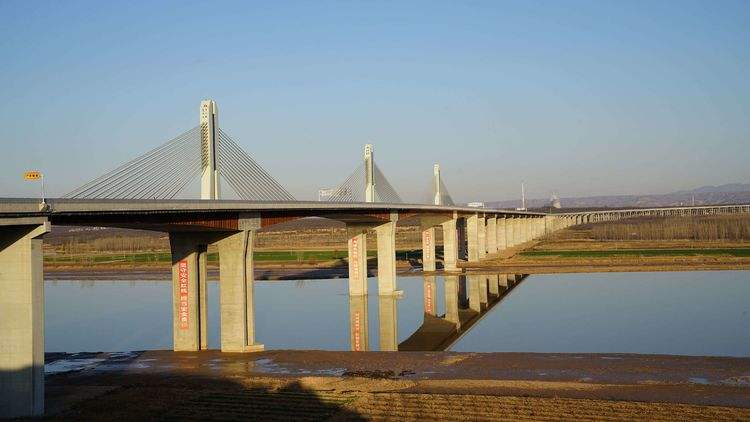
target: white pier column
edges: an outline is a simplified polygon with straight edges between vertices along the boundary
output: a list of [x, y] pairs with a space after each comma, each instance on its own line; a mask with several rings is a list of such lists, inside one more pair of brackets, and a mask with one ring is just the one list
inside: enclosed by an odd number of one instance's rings
[[50, 230], [50, 225], [45, 218], [20, 218], [18, 219], [0, 219], [0, 418], [8, 418], [42, 416], [44, 412], [44, 292], [42, 236]]
[[478, 251], [479, 261], [485, 258], [487, 253], [486, 238], [487, 230], [485, 217], [483, 215], [478, 217], [477, 230], [478, 228]]
[[435, 244], [435, 227], [431, 227], [422, 231], [422, 251], [423, 271], [430, 272], [436, 271]]
[[352, 296], [367, 295], [368, 291], [367, 280], [367, 239], [366, 228], [360, 227], [347, 227], [348, 239], [348, 263], [349, 285], [349, 294]]
[[496, 234], [497, 242], [497, 247], [498, 251], [504, 251], [507, 247], [506, 228], [506, 224], [507, 218], [503, 217], [499, 217], [496, 222], [497, 236]]
[[508, 217], [506, 220], [506, 248], [509, 248], [515, 246], [515, 234], [516, 218], [512, 217]]
[[378, 289], [378, 295], [394, 295], [396, 292], [396, 259], [395, 236], [396, 223], [398, 216], [394, 213], [391, 217], [391, 222], [386, 223], [376, 227], [375, 229], [377, 236], [377, 243]]
[[518, 246], [519, 245], [523, 242], [522, 239], [522, 217], [518, 217], [513, 219], [513, 242], [514, 246]]
[[529, 228], [528, 221], [529, 221], [528, 217], [524, 217], [520, 219], [519, 218], [520, 228], [520, 243], [524, 243], [528, 241], [529, 239]]
[[469, 262], [475, 262], [479, 261], [480, 257], [479, 251], [480, 247], [479, 232], [479, 216], [475, 214], [467, 217], [466, 221], [466, 225], [468, 241], [468, 258]]
[[199, 282], [199, 307], [200, 313], [199, 317], [200, 337], [200, 350], [208, 350], [208, 267], [207, 269], [208, 261], [207, 245], [201, 245], [198, 252], [198, 266], [199, 272], [198, 276]]
[[457, 217], [452, 218], [452, 219], [442, 223], [443, 235], [443, 241], [444, 271], [457, 271], [458, 251]]
[[253, 246], [255, 230], [243, 230], [225, 237], [217, 242], [219, 252], [220, 270], [220, 318], [221, 352], [250, 352], [263, 350], [263, 345], [255, 343], [254, 308], [254, 285]]
[[493, 254], [498, 252], [497, 229], [497, 217], [493, 216], [486, 219], [487, 222], [486, 227], [486, 232], [487, 254]]
[[206, 296], [207, 288], [206, 249], [205, 240], [202, 233], [174, 232], [169, 234], [172, 268], [173, 304], [173, 351], [195, 351], [207, 348], [207, 321]]

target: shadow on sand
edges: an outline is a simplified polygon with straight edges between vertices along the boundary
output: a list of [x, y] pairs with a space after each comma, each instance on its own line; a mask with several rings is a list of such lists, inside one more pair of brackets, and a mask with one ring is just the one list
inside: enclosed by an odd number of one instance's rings
[[[176, 369], [154, 373], [124, 369], [108, 369], [112, 361], [107, 359], [99, 368], [50, 375], [46, 377], [47, 390], [45, 396], [48, 407], [44, 419], [59, 420], [267, 420], [364, 420], [366, 419], [348, 407], [358, 397], [344, 393], [312, 390], [295, 381], [270, 383], [221, 373], [193, 373]], [[123, 364], [132, 363], [133, 356]]]

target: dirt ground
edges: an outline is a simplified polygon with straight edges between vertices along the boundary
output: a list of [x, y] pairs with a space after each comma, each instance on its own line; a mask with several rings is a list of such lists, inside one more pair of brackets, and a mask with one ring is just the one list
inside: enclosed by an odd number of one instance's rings
[[48, 355], [46, 400], [48, 420], [214, 419], [235, 420], [581, 420], [750, 420], [750, 359], [611, 354], [546, 354], [510, 353], [273, 351], [248, 354], [227, 354], [216, 351], [180, 352], [159, 351], [112, 354]]

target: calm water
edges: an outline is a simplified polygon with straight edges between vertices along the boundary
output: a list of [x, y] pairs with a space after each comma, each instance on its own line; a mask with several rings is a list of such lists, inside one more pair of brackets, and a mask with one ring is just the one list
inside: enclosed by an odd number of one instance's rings
[[[634, 273], [536, 275], [528, 277], [498, 300], [478, 317], [470, 312], [471, 281], [463, 277], [459, 280], [459, 306], [461, 315], [474, 315], [473, 324], [449, 349], [458, 351], [569, 352], [612, 352], [731, 356], [750, 356], [750, 271], [725, 271], [718, 272]], [[162, 281], [47, 281], [46, 286], [46, 351], [120, 351], [171, 348], [171, 285]], [[268, 349], [305, 349], [350, 350], [350, 302], [346, 279], [256, 282], [256, 339]], [[425, 278], [421, 277], [400, 277], [398, 282], [405, 295], [393, 306], [372, 295], [367, 298], [367, 323], [370, 350], [380, 350], [380, 334], [396, 331], [399, 344], [410, 337], [426, 321], [424, 300]], [[212, 282], [209, 287], [209, 343], [212, 348], [219, 348], [218, 285]], [[427, 288], [434, 299], [435, 312], [439, 317], [446, 313], [446, 280], [436, 276], [434, 287]], [[377, 279], [370, 279], [369, 291], [376, 292]]]

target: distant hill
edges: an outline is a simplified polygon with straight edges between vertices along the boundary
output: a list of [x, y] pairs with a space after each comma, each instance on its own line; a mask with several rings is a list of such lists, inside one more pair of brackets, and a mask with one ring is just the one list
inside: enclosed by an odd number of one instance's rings
[[694, 189], [690, 191], [677, 191], [672, 194], [712, 193], [727, 193], [746, 192], [750, 192], [750, 184], [740, 183], [732, 183], [716, 186], [705, 186]]
[[[694, 200], [695, 205], [724, 205], [729, 204], [750, 203], [750, 184], [738, 183], [734, 183], [717, 186], [705, 186], [686, 191], [679, 191], [665, 194], [645, 195], [623, 195], [579, 197], [561, 197], [561, 204], [563, 208], [614, 208], [683, 206], [692, 205]], [[520, 200], [495, 201], [485, 202], [487, 207], [514, 208], [520, 206]], [[527, 207], [532, 208], [549, 207], [549, 198], [542, 199], [527, 199]]]

